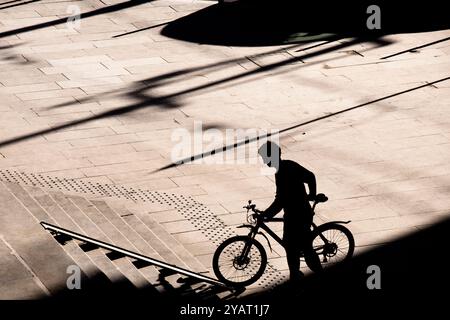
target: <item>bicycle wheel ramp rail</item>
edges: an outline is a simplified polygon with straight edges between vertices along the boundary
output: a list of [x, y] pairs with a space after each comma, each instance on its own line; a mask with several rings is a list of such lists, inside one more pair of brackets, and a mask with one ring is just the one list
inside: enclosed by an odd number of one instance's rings
[[110, 251], [110, 256], [121, 257], [127, 257], [135, 259], [136, 264], [145, 265], [153, 265], [172, 272], [202, 281], [214, 285], [234, 291], [235, 290], [216, 279], [173, 265], [167, 263], [120, 247], [83, 235], [76, 232], [59, 227], [43, 221], [39, 222], [45, 230], [50, 231], [55, 236], [64, 236], [67, 240], [74, 239], [84, 242], [80, 246], [90, 247], [90, 249], [102, 248]]

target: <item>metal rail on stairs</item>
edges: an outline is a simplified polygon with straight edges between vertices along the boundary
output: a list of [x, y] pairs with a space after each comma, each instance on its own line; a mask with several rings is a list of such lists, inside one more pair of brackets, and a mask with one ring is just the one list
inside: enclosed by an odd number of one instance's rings
[[190, 277], [211, 284], [223, 287], [228, 288], [224, 283], [210, 277], [173, 265], [167, 263], [123, 248], [86, 236], [51, 224], [41, 221], [40, 223], [44, 229], [56, 234], [58, 234], [82, 241], [90, 245], [106, 249], [116, 254], [125, 256], [136, 259], [136, 260], [144, 263], [153, 265], [170, 270], [176, 273]]

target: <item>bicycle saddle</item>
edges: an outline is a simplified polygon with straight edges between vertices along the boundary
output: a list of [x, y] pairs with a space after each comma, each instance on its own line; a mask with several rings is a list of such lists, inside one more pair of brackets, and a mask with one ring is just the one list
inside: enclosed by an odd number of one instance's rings
[[328, 199], [328, 198], [325, 194], [321, 193], [320, 193], [316, 195], [315, 201], [318, 203], [322, 203], [327, 201]]

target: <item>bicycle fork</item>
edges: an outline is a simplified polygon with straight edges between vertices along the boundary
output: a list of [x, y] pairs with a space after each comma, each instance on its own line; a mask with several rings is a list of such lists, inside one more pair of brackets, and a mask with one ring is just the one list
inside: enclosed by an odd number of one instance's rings
[[253, 240], [255, 239], [257, 233], [257, 229], [256, 231], [252, 229], [248, 235], [248, 237], [249, 241], [246, 242], [244, 246], [243, 251], [241, 255], [242, 258], [247, 258], [250, 252]]

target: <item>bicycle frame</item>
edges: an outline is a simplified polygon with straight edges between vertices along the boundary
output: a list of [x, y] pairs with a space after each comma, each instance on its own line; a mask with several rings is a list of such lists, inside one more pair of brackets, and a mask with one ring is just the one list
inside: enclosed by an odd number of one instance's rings
[[[282, 246], [284, 247], [283, 240], [273, 231], [262, 221], [258, 221], [256, 225], [252, 225], [246, 224], [236, 227], [239, 228], [249, 228], [250, 230], [249, 234], [248, 235], [249, 238], [253, 239], [259, 234], [263, 236], [267, 241], [270, 249], [272, 250], [269, 239], [267, 237], [264, 233], [260, 232], [259, 229], [263, 230], [268, 234], [277, 242]], [[285, 220], [282, 218], [273, 218], [269, 220], [267, 221], [269, 222], [282, 222]], [[243, 253], [245, 257], [248, 252], [249, 248], [244, 248], [244, 252]]]
[[[270, 228], [267, 222], [285, 222], [284, 218], [272, 218], [266, 219], [264, 212], [257, 209], [250, 199], [247, 205], [242, 208], [247, 209], [247, 223], [236, 227], [239, 228], [248, 228], [248, 234], [242, 234], [236, 235], [224, 241], [215, 251], [213, 259], [213, 269], [218, 278], [225, 283], [229, 283], [234, 286], [241, 285], [246, 286], [251, 284], [261, 277], [268, 263], [267, 249], [256, 236], [261, 234], [267, 241], [268, 247], [272, 250], [270, 237], [286, 249], [288, 243], [276, 232]], [[340, 262], [347, 261], [353, 254], [355, 245], [353, 236], [349, 230], [342, 225], [351, 221], [332, 221], [317, 225], [311, 220], [310, 230], [312, 247], [307, 243], [302, 243], [299, 237], [298, 245], [299, 255], [314, 272], [316, 266], [315, 258], [319, 258], [322, 266], [329, 266], [328, 262]], [[328, 198], [323, 194], [317, 194], [312, 208], [313, 214], [317, 203], [327, 202]], [[337, 242], [335, 236], [336, 232], [340, 234]], [[347, 242], [341, 244], [340, 238]]]
[[[264, 221], [259, 221], [254, 225], [246, 224], [236, 227], [239, 228], [249, 228], [250, 230], [248, 237], [253, 239], [259, 234], [263, 236], [266, 240], [268, 244], [271, 251], [272, 251], [271, 245], [269, 240], [267, 236], [258, 229], [263, 230], [282, 246], [284, 247], [283, 241], [273, 230], [268, 227]], [[323, 225], [338, 223], [339, 224], [347, 224], [351, 222], [350, 220], [346, 221], [331, 221], [324, 224]], [[282, 222], [285, 220], [282, 218], [272, 218], [266, 221], [269, 222]], [[251, 246], [245, 246], [243, 252], [243, 256], [247, 256]], [[324, 243], [328, 243], [328, 241], [321, 233], [319, 235]], [[318, 227], [313, 221], [311, 225], [313, 231], [318, 228]], [[314, 215], [314, 211], [316, 204], [315, 202], [312, 208]]]

